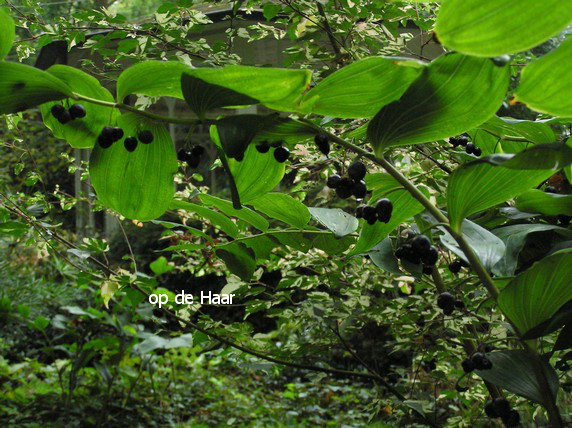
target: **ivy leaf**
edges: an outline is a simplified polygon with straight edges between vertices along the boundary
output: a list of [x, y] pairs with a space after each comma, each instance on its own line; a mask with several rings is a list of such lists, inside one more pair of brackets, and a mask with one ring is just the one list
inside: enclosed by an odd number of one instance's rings
[[[86, 114], [84, 118], [71, 121], [64, 125], [51, 115], [51, 107], [57, 104], [62, 105], [62, 102], [51, 102], [41, 105], [41, 111], [45, 125], [52, 131], [55, 136], [66, 141], [74, 148], [90, 148], [94, 146], [101, 131], [104, 127], [115, 123], [119, 114], [118, 110], [103, 106], [85, 102], [80, 102], [86, 110]], [[102, 87], [97, 79], [75, 68], [63, 65], [54, 65], [46, 71], [67, 84], [75, 93], [92, 98], [109, 102], [115, 102], [108, 90]], [[63, 105], [67, 108], [76, 102], [69, 98], [63, 101]]]
[[569, 4], [560, 0], [548, 0], [540, 2], [536, 0], [497, 0], [493, 1], [471, 0], [446, 0], [440, 7], [436, 22], [436, 32], [439, 40], [445, 47], [468, 55], [492, 57], [524, 51], [532, 48], [540, 44], [563, 31], [572, 20], [572, 10]]
[[310, 207], [309, 210], [313, 218], [330, 230], [338, 237], [343, 237], [356, 231], [359, 225], [358, 219], [342, 210], [338, 208], [331, 209], [327, 208], [316, 208]]
[[110, 148], [104, 149], [97, 143], [90, 157], [89, 171], [92, 184], [101, 202], [110, 208], [127, 218], [142, 221], [152, 220], [160, 216], [167, 210], [175, 192], [173, 177], [178, 168], [177, 160], [174, 146], [169, 133], [162, 125], [148, 121], [134, 114], [121, 115], [118, 121], [118, 126], [124, 130], [125, 137], [137, 134], [139, 129], [150, 130], [155, 137], [151, 144], [139, 144], [134, 152], [129, 152], [124, 148], [123, 139], [113, 144]]
[[271, 218], [276, 219], [293, 226], [302, 229], [309, 222], [311, 215], [306, 206], [289, 195], [281, 193], [269, 193], [253, 200], [249, 203], [257, 210], [265, 214]]
[[[494, 352], [487, 354], [487, 358], [492, 362], [492, 368], [488, 370], [477, 370], [476, 373], [484, 380], [518, 395], [538, 403], [543, 404], [545, 400], [543, 390], [538, 383], [531, 358], [526, 351], [520, 350], [504, 350], [506, 351]], [[553, 396], [556, 397], [559, 387], [558, 377], [553, 368], [543, 361], [542, 364]]]
[[181, 80], [182, 93], [186, 102], [199, 118], [204, 118], [206, 112], [213, 109], [230, 106], [237, 106], [259, 104], [258, 100], [230, 89], [217, 85], [208, 83], [196, 77], [183, 73]]
[[536, 111], [550, 114], [556, 116], [572, 116], [572, 88], [570, 84], [572, 80], [572, 39], [566, 39], [558, 48], [525, 66], [521, 72], [520, 83], [515, 92], [515, 100], [524, 103], [530, 108]]
[[44, 103], [61, 99], [72, 96], [71, 88], [65, 83], [56, 77], [44, 71], [23, 64], [0, 61], [0, 114], [8, 114], [20, 112]]
[[572, 278], [572, 249], [566, 249], [546, 257], [515, 277], [500, 293], [498, 303], [501, 309], [522, 333], [526, 332], [551, 318], [563, 305], [572, 299], [572, 287], [570, 287], [570, 278]]
[[321, 81], [303, 97], [300, 111], [308, 113], [341, 118], [369, 118], [376, 114], [381, 107], [400, 98], [403, 93], [421, 73], [424, 66], [421, 62], [401, 58], [370, 57], [353, 63], [333, 73]]
[[521, 211], [533, 213], [539, 213], [550, 216], [554, 216], [563, 215], [572, 216], [572, 195], [555, 194], [533, 189], [522, 194], [515, 200], [515, 207]]
[[406, 91], [400, 99], [382, 108], [369, 123], [367, 135], [379, 157], [389, 147], [425, 143], [457, 135], [480, 125], [492, 116], [502, 104], [509, 83], [509, 67], [497, 67], [490, 60], [454, 54], [448, 54], [440, 57], [431, 63]]
[[0, 60], [4, 59], [11, 49], [15, 36], [15, 26], [14, 22], [11, 17], [4, 8], [0, 8], [0, 28], [2, 29], [0, 32]]

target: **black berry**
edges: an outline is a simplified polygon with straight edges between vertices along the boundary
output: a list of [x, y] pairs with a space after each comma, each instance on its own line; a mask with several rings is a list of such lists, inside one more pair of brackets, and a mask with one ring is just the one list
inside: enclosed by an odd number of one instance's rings
[[346, 199], [350, 197], [352, 194], [353, 184], [352, 180], [348, 177], [342, 177], [340, 180], [336, 189], [336, 195], [342, 199]]
[[361, 162], [360, 161], [356, 161], [351, 164], [348, 169], [348, 176], [355, 181], [358, 181], [363, 180], [366, 174], [366, 169], [365, 165]]
[[471, 358], [471, 360], [477, 370], [487, 370], [492, 368], [492, 364], [490, 360], [484, 354], [480, 352], [475, 352]]
[[153, 141], [154, 137], [153, 133], [151, 131], [147, 130], [143, 130], [138, 133], [137, 138], [142, 144], [149, 144]]
[[109, 139], [113, 140], [114, 130], [115, 129], [109, 126], [107, 126], [103, 128], [100, 134], [102, 136]]
[[71, 115], [70, 114], [68, 111], [64, 111], [60, 116], [56, 118], [61, 124], [65, 124], [71, 121], [72, 119]]
[[339, 185], [342, 178], [338, 175], [336, 174], [332, 174], [334, 175], [329, 176], [326, 183], [327, 187], [334, 189], [336, 189]]
[[456, 148], [457, 147], [460, 145], [459, 138], [457, 137], [451, 137], [450, 139], [449, 137], [449, 142], [452, 146]]
[[274, 151], [274, 158], [275, 158], [277, 162], [282, 163], [286, 161], [289, 157], [290, 153], [289, 149], [285, 147], [277, 147]]
[[458, 299], [459, 300], [456, 300], [454, 304], [455, 308], [460, 309], [464, 309], [465, 307], [465, 305], [463, 301]]
[[466, 143], [465, 152], [468, 154], [472, 154], [474, 153], [475, 145], [472, 143], [468, 143], [467, 145]]
[[433, 267], [431, 266], [423, 265], [423, 274], [429, 275], [433, 273]]
[[261, 143], [256, 145], [256, 150], [260, 153], [266, 153], [269, 151], [270, 147], [270, 146], [267, 141], [262, 141]]
[[462, 267], [460, 262], [458, 261], [454, 261], [450, 263], [449, 263], [448, 267], [451, 272], [455, 274], [458, 274], [460, 271]]
[[73, 104], [68, 110], [70, 115], [72, 119], [80, 119], [86, 116], [86, 112], [85, 107], [81, 104]]
[[375, 209], [373, 206], [366, 205], [363, 209], [363, 217], [370, 225], [375, 223], [377, 220], [377, 214]]
[[234, 158], [237, 162], [241, 162], [244, 158], [244, 153], [245, 152], [241, 153], [235, 156]]
[[462, 361], [461, 365], [465, 373], [469, 373], [473, 371], [474, 371], [475, 367], [472, 361], [468, 359], [466, 359]]
[[421, 366], [425, 372], [430, 372], [436, 369], [436, 366], [435, 359], [428, 361], [423, 361], [421, 362]]
[[66, 110], [62, 105], [58, 104], [55, 104], [51, 109], [51, 113], [54, 118], [59, 119], [66, 111]]
[[366, 196], [367, 190], [365, 182], [362, 180], [355, 182], [352, 187], [352, 194], [358, 199], [362, 199]]
[[191, 168], [194, 169], [198, 167], [200, 163], [200, 159], [201, 158], [192, 156], [193, 155], [189, 153], [189, 155], [187, 159], [186, 160], [187, 165]]
[[439, 294], [437, 301], [437, 306], [442, 309], [450, 308], [454, 307], [455, 298], [451, 293], [447, 292], [442, 292], [444, 293]]
[[130, 137], [125, 138], [124, 142], [124, 146], [127, 151], [129, 152], [133, 152], [137, 147], [138, 143], [136, 138], [132, 136], [128, 136]]
[[314, 139], [315, 142], [320, 152], [327, 156], [328, 155], [330, 151], [330, 147], [329, 142], [327, 135], [323, 134], [317, 134]]
[[490, 418], [495, 418], [499, 417], [494, 410], [493, 402], [492, 401], [488, 401], [485, 405], [484, 408], [485, 414]]
[[420, 253], [423, 253], [427, 251], [431, 246], [431, 242], [427, 236], [423, 235], [417, 235], [411, 242], [412, 246], [414, 250]]
[[191, 154], [183, 149], [179, 149], [177, 153], [177, 159], [182, 162], [185, 162], [188, 158], [190, 155]]
[[493, 401], [493, 408], [496, 414], [501, 417], [505, 417], [509, 415], [511, 409], [510, 408], [510, 404], [508, 400], [504, 397], [501, 396], [496, 398]]
[[468, 139], [464, 136], [460, 136], [459, 138], [458, 136], [458, 144], [461, 146], [465, 147], [468, 143]]
[[392, 202], [386, 198], [382, 198], [384, 199], [379, 199], [376, 203], [375, 207], [378, 215], [378, 219], [382, 222], [386, 223], [390, 220], [393, 208]]
[[438, 256], [439, 254], [437, 248], [433, 246], [429, 246], [431, 247], [424, 253], [423, 253], [421, 258], [424, 264], [433, 266], [438, 260]]
[[481, 368], [478, 370], [488, 370], [492, 369], [493, 366], [491, 361], [485, 356], [481, 363]]
[[510, 428], [513, 427], [517, 427], [520, 423], [520, 417], [519, 413], [515, 410], [511, 410], [507, 416], [501, 418], [506, 427]]
[[111, 135], [113, 142], [118, 141], [123, 138], [124, 134], [124, 132], [121, 128], [117, 127], [113, 127], [115, 128], [112, 128]]
[[111, 138], [107, 137], [102, 134], [101, 133], [98, 137], [98, 143], [101, 148], [105, 149], [109, 148], [113, 144], [113, 140]]
[[204, 147], [200, 145], [197, 145], [192, 147], [191, 152], [190, 152], [192, 156], [200, 157], [204, 155], [205, 151], [206, 151]]
[[482, 153], [482, 151], [479, 147], [475, 147], [473, 150], [473, 155], [477, 157], [480, 157]]
[[364, 208], [367, 206], [365, 205], [360, 205], [356, 208], [355, 217], [359, 219], [359, 218], [363, 218]]

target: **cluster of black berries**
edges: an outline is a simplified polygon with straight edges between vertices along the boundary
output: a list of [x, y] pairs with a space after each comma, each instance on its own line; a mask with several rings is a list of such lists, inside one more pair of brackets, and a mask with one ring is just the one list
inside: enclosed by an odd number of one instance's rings
[[457, 137], [453, 137], [448, 140], [455, 148], [460, 146], [464, 147], [467, 154], [472, 154], [477, 157], [481, 156], [482, 152], [480, 148], [469, 142], [466, 136], [461, 136]]
[[392, 202], [388, 198], [384, 198], [378, 200], [374, 206], [363, 204], [357, 207], [355, 214], [357, 218], [364, 218], [370, 226], [379, 221], [384, 223], [388, 223], [390, 221], [393, 208]]
[[330, 146], [328, 136], [325, 134], [318, 134], [314, 137], [314, 141], [318, 148], [321, 153], [327, 156], [329, 154], [330, 150]]
[[443, 310], [444, 315], [451, 315], [456, 307], [458, 309], [463, 309], [465, 306], [463, 301], [454, 297], [450, 292], [444, 292], [438, 295], [437, 302], [437, 306]]
[[[282, 146], [283, 142], [278, 142], [271, 145], [267, 141], [263, 141], [255, 146], [258, 152], [263, 154], [269, 151], [271, 146], [275, 148], [273, 153], [274, 157], [277, 162], [282, 163], [286, 161], [289, 157], [290, 153], [289, 148]], [[239, 158], [234, 158], [238, 161], [241, 161], [243, 157], [242, 156]]]
[[367, 190], [366, 184], [363, 180], [367, 172], [364, 163], [357, 161], [350, 165], [347, 172], [347, 176], [340, 177], [339, 175], [335, 174], [328, 177], [327, 184], [328, 187], [336, 190], [336, 195], [342, 199], [346, 199], [353, 195], [358, 199], [362, 199], [366, 196]]
[[495, 399], [486, 403], [484, 408], [486, 415], [490, 418], [501, 418], [506, 427], [515, 427], [519, 425], [520, 421], [520, 417], [519, 413], [515, 410], [511, 410], [509, 401], [503, 396], [495, 398]]
[[428, 237], [424, 235], [417, 235], [412, 239], [410, 243], [406, 243], [399, 247], [395, 252], [395, 256], [400, 260], [405, 260], [413, 264], [418, 264], [423, 263], [423, 273], [428, 274], [432, 274], [432, 266], [434, 266], [438, 260], [439, 253], [436, 247], [432, 245]]
[[436, 368], [436, 359], [433, 358], [432, 360], [425, 360], [421, 362], [421, 367], [424, 371], [428, 373], [435, 370]]
[[458, 274], [460, 272], [462, 268], [467, 268], [470, 266], [467, 262], [462, 259], [458, 259], [451, 262], [448, 266], [449, 270], [454, 274]]
[[[105, 126], [98, 137], [98, 144], [105, 149], [111, 147], [116, 142], [122, 139], [124, 135], [124, 131], [118, 127]], [[150, 144], [154, 139], [153, 133], [148, 130], [143, 130], [137, 133], [137, 137], [131, 136], [126, 137], [124, 141], [124, 147], [128, 152], [132, 152], [137, 148], [138, 142], [145, 144]]]
[[84, 118], [86, 115], [86, 110], [82, 104], [74, 104], [67, 110], [63, 105], [57, 104], [51, 108], [51, 113], [61, 124], [65, 124], [73, 120], [78, 119]]
[[479, 370], [490, 370], [492, 367], [492, 362], [488, 359], [484, 353], [480, 352], [476, 352], [469, 358], [464, 360], [461, 364], [463, 369], [465, 373], [470, 373], [476, 369]]
[[193, 147], [190, 151], [181, 149], [177, 152], [177, 156], [179, 161], [184, 162], [191, 168], [196, 168], [199, 166], [201, 158], [205, 153], [205, 147], [198, 145]]

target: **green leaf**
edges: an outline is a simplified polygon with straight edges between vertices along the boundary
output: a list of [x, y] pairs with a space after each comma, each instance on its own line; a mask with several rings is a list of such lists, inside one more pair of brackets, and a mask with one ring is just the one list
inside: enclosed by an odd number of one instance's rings
[[168, 262], [168, 260], [164, 257], [162, 256], [158, 258], [155, 261], [151, 262], [149, 266], [153, 272], [157, 275], [161, 275], [165, 273], [167, 273], [173, 270], [174, 270], [174, 266]]
[[110, 148], [104, 149], [97, 143], [90, 157], [89, 170], [91, 181], [99, 199], [107, 206], [127, 218], [142, 221], [152, 220], [160, 216], [167, 210], [175, 192], [173, 177], [178, 168], [175, 150], [169, 132], [160, 124], [148, 121], [133, 114], [121, 115], [118, 121], [118, 126], [124, 130], [125, 136], [137, 135], [138, 130], [150, 130], [154, 136], [152, 144], [139, 144], [134, 152], [129, 152], [124, 148], [123, 139], [113, 144]]
[[549, 144], [538, 144], [514, 154], [494, 154], [481, 158], [471, 163], [487, 163], [497, 166], [501, 166], [505, 168], [521, 170], [558, 170], [572, 163], [572, 147], [562, 143], [551, 143]]
[[[63, 125], [51, 115], [52, 106], [59, 104], [67, 108], [77, 102], [69, 98], [59, 102], [54, 102], [43, 104], [41, 110], [44, 122], [56, 137], [66, 140], [73, 148], [90, 148], [94, 146], [102, 129], [106, 126], [115, 124], [120, 111], [111, 108], [87, 102], [77, 101], [83, 105], [86, 111], [86, 116], [81, 119], [77, 119]], [[115, 102], [108, 90], [102, 87], [97, 79], [77, 69], [63, 65], [54, 65], [47, 70], [47, 72], [65, 82], [75, 93], [107, 102]]]
[[459, 230], [463, 218], [492, 207], [506, 201], [535, 186], [553, 175], [553, 171], [539, 170], [514, 170], [500, 166], [494, 166], [488, 163], [480, 161], [475, 161], [463, 165], [454, 171], [449, 178], [447, 190], [447, 205], [451, 225], [455, 230]]
[[[504, 242], [486, 229], [468, 220], [462, 222], [461, 232], [466, 241], [475, 253], [485, 268], [490, 272], [493, 267], [503, 257], [506, 248]], [[450, 250], [460, 258], [468, 262], [463, 252], [453, 237], [447, 232], [445, 228], [439, 227], [444, 233], [440, 238], [441, 242]]]
[[251, 279], [256, 267], [255, 256], [253, 250], [247, 247], [243, 244], [239, 242], [235, 243], [233, 242], [221, 248], [216, 249], [216, 255], [224, 261], [228, 269], [243, 280], [248, 281]]
[[[544, 404], [545, 395], [537, 380], [532, 360], [530, 356], [526, 351], [520, 350], [504, 350], [506, 351], [494, 352], [487, 354], [487, 358], [492, 362], [492, 369], [486, 370], [475, 371], [482, 379], [520, 396], [541, 404]], [[553, 368], [543, 361], [542, 364], [553, 396], [556, 397], [559, 387], [558, 377]]]
[[11, 17], [7, 12], [5, 8], [0, 8], [0, 28], [2, 29], [0, 32], [0, 60], [4, 59], [5, 56], [10, 52], [15, 36], [15, 26], [14, 22]]
[[33, 327], [40, 331], [42, 331], [46, 329], [49, 325], [50, 324], [50, 320], [42, 316], [39, 316], [34, 319], [33, 323]]
[[200, 216], [209, 220], [213, 225], [218, 227], [228, 235], [234, 238], [238, 237], [238, 228], [234, 222], [225, 215], [218, 212], [194, 203], [178, 200], [173, 200], [169, 207], [170, 209], [177, 210], [183, 210], [197, 213]]
[[392, 215], [389, 223], [376, 222], [374, 225], [370, 225], [362, 220], [362, 226], [358, 240], [355, 246], [349, 254], [354, 255], [366, 252], [374, 247], [380, 242], [401, 223], [411, 218], [423, 210], [423, 206], [404, 189], [390, 192], [386, 197], [391, 200], [393, 207]]
[[552, 225], [542, 224], [519, 224], [502, 227], [492, 230], [492, 233], [503, 241], [506, 246], [506, 250], [502, 259], [493, 267], [492, 271], [495, 275], [504, 276], [513, 276], [517, 268], [518, 256], [524, 245], [529, 234], [542, 232], [553, 231], [565, 236], [572, 238], [572, 232], [564, 228]]
[[276, 115], [270, 115], [243, 114], [239, 115], [228, 116], [216, 121], [216, 125], [220, 142], [225, 154], [231, 158], [238, 158], [243, 155], [251, 142], [259, 131], [271, 125], [276, 119]]
[[446, 54], [433, 61], [413, 83], [399, 100], [384, 107], [377, 113], [368, 126], [367, 135], [379, 157], [387, 147], [424, 143], [457, 135], [480, 125], [492, 116], [501, 105], [508, 87], [509, 77], [509, 67], [496, 67], [490, 60], [454, 54]]
[[524, 67], [521, 73], [520, 83], [515, 92], [515, 97], [517, 101], [524, 103], [531, 109], [556, 116], [572, 116], [572, 39], [567, 39], [558, 48]]
[[401, 270], [399, 269], [399, 265], [393, 249], [391, 239], [389, 238], [385, 238], [378, 244], [366, 253], [370, 258], [375, 265], [384, 271], [399, 275], [402, 274]]
[[222, 68], [197, 68], [186, 73], [206, 83], [226, 88], [257, 100], [269, 108], [280, 111], [296, 111], [303, 94], [310, 83], [311, 75], [310, 70], [297, 70], [233, 65]]
[[65, 83], [51, 74], [36, 68], [22, 64], [0, 61], [0, 114], [8, 114], [23, 111], [49, 101], [53, 101], [62, 99], [71, 96], [72, 92], [69, 86]]
[[269, 193], [253, 200], [249, 203], [257, 210], [265, 214], [271, 218], [276, 219], [298, 228], [303, 228], [309, 222], [311, 215], [306, 206], [289, 195], [281, 193]]
[[424, 65], [416, 61], [398, 58], [370, 57], [353, 63], [333, 73], [321, 81], [312, 89], [304, 95], [300, 110], [305, 113], [309, 113], [340, 118], [369, 118], [375, 115], [383, 106], [400, 98], [405, 91], [421, 73]]
[[207, 111], [222, 107], [258, 104], [258, 100], [224, 87], [208, 83], [196, 77], [183, 73], [181, 80], [182, 93], [186, 102], [199, 118], [204, 118]]
[[211, 195], [203, 194], [199, 196], [202, 202], [206, 205], [213, 206], [215, 207], [228, 216], [233, 216], [242, 220], [253, 226], [259, 230], [265, 232], [268, 230], [269, 224], [265, 218], [249, 208], [243, 207], [240, 210], [234, 209], [231, 202], [213, 196]]
[[243, 244], [250, 248], [254, 251], [256, 259], [259, 260], [266, 260], [270, 257], [272, 250], [280, 245], [280, 243], [270, 235], [254, 235], [243, 241], [242, 240]]
[[560, 0], [547, 0], [543, 1], [531, 0], [497, 0], [493, 1], [471, 0], [449, 0], [443, 2], [438, 13], [436, 24], [436, 31], [438, 39], [446, 48], [466, 54], [477, 56], [492, 57], [524, 51], [532, 48], [540, 44], [563, 31], [572, 20], [572, 9], [568, 3]]
[[192, 70], [192, 68], [179, 62], [165, 61], [147, 61], [135, 65], [124, 70], [120, 75], [117, 82], [117, 100], [122, 103], [125, 97], [131, 94], [137, 94], [151, 96], [167, 96], [184, 99], [181, 84], [181, 78], [184, 72]]
[[544, 143], [551, 143], [556, 140], [555, 133], [547, 123], [538, 121], [519, 120], [510, 118], [502, 118], [495, 115], [477, 128], [490, 132], [504, 139], [509, 138], [523, 138], [528, 141], [539, 144]]
[[246, 151], [243, 160], [239, 162], [232, 159], [228, 160], [231, 172], [236, 184], [241, 202], [246, 203], [271, 191], [279, 184], [283, 177], [285, 172], [285, 163], [277, 163], [271, 151], [263, 154], [258, 152], [254, 146], [250, 145]]
[[318, 133], [315, 129], [309, 125], [300, 121], [288, 118], [278, 117], [263, 129], [260, 130], [253, 139], [252, 144], [257, 144], [263, 141], [272, 142], [279, 141], [283, 141], [289, 144], [295, 144], [312, 138]]
[[544, 192], [540, 190], [533, 189], [522, 194], [515, 200], [515, 207], [520, 211], [532, 213], [539, 213], [550, 216], [565, 215], [572, 216], [572, 195], [556, 194]]
[[331, 209], [327, 208], [314, 208], [310, 207], [309, 210], [312, 217], [317, 221], [333, 232], [338, 237], [343, 237], [356, 231], [359, 225], [358, 219], [342, 210], [338, 208]]
[[572, 278], [572, 249], [567, 249], [548, 256], [536, 263], [531, 267], [517, 276], [501, 291], [498, 301], [500, 308], [523, 334], [552, 317], [563, 305], [572, 299], [572, 287], [570, 287], [570, 278]]

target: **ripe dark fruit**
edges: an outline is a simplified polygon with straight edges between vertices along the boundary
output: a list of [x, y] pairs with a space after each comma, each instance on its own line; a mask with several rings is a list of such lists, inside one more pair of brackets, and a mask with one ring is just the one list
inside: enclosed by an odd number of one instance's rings
[[153, 133], [151, 131], [147, 130], [143, 130], [138, 133], [137, 138], [142, 144], [149, 144], [153, 141], [154, 137]]
[[365, 205], [361, 205], [356, 208], [355, 217], [359, 219], [359, 218], [363, 218], [364, 208], [367, 206]]
[[328, 155], [330, 151], [330, 147], [327, 135], [323, 134], [317, 134], [314, 139], [315, 142], [320, 152], [327, 156]]
[[74, 104], [68, 109], [69, 113], [71, 116], [72, 120], [75, 119], [80, 119], [86, 116], [86, 112], [85, 107], [81, 104]]
[[200, 157], [204, 155], [205, 151], [205, 149], [203, 146], [197, 145], [198, 146], [193, 146], [190, 153], [191, 153], [192, 156]]
[[439, 294], [437, 301], [437, 306], [442, 309], [450, 308], [454, 307], [455, 298], [451, 293], [447, 292], [442, 292], [444, 293]]
[[464, 147], [467, 146], [468, 142], [468, 139], [464, 136], [460, 136], [459, 138], [458, 136], [458, 141], [459, 145]]
[[100, 135], [110, 139], [113, 140], [114, 130], [115, 129], [109, 126], [107, 126], [103, 128]]
[[240, 154], [235, 156], [234, 158], [237, 162], [241, 162], [244, 158], [244, 152]]
[[274, 151], [274, 158], [275, 158], [277, 162], [282, 163], [286, 161], [289, 157], [290, 152], [288, 148], [284, 147], [277, 147]]
[[466, 143], [465, 152], [468, 154], [473, 154], [475, 149], [475, 145], [472, 143], [468, 143], [467, 145]]
[[260, 153], [266, 153], [269, 151], [270, 147], [267, 141], [264, 141], [259, 144], [255, 146], [257, 151]]
[[71, 121], [73, 119], [68, 111], [64, 111], [60, 116], [56, 118], [61, 124], [65, 124]]
[[455, 274], [458, 274], [460, 271], [462, 267], [460, 262], [458, 261], [454, 261], [450, 263], [449, 263], [448, 267], [451, 272]]
[[471, 360], [467, 359], [466, 359], [462, 361], [461, 365], [465, 373], [470, 373], [470, 372], [474, 371], [475, 367]]
[[448, 308], [444, 308], [443, 311], [444, 315], [451, 315], [454, 311], [454, 307], [446, 307]]
[[423, 235], [417, 235], [411, 242], [413, 249], [417, 252], [422, 253], [428, 251], [431, 246], [431, 242], [427, 236]]
[[465, 307], [465, 305], [463, 301], [458, 299], [459, 300], [456, 300], [454, 304], [455, 308], [460, 309], [464, 309]]
[[511, 410], [507, 416], [506, 417], [502, 417], [502, 420], [506, 427], [517, 427], [520, 423], [520, 417], [519, 413], [515, 410]]
[[105, 149], [109, 148], [113, 144], [113, 140], [107, 137], [106, 137], [102, 134], [101, 133], [98, 137], [98, 143], [101, 148]]
[[51, 113], [54, 118], [59, 119], [62, 115], [62, 114], [66, 112], [66, 109], [61, 105], [59, 104], [55, 104], [51, 109]]
[[475, 352], [471, 358], [471, 360], [477, 370], [487, 370], [492, 368], [492, 364], [490, 360], [484, 354], [480, 352]]
[[200, 158], [198, 157], [193, 157], [191, 153], [189, 153], [189, 155], [187, 159], [186, 160], [187, 165], [191, 168], [194, 169], [198, 167], [200, 163]]
[[362, 179], [361, 181], [355, 182], [352, 187], [352, 194], [358, 199], [363, 199], [366, 195], [367, 190], [365, 182]]
[[384, 199], [379, 199], [376, 203], [375, 207], [378, 215], [378, 219], [382, 222], [386, 223], [390, 220], [393, 208], [392, 202], [386, 198], [382, 198]]
[[505, 417], [509, 415], [511, 410], [509, 401], [504, 397], [500, 396], [502, 397], [498, 397], [493, 400], [493, 408], [496, 414], [501, 417]]
[[113, 127], [111, 133], [112, 139], [114, 142], [119, 140], [123, 138], [124, 134], [124, 132], [121, 128], [117, 127]]
[[342, 177], [339, 182], [337, 187], [336, 188], [336, 195], [342, 199], [346, 199], [350, 197], [352, 194], [353, 184], [352, 180], [348, 177]]
[[332, 174], [334, 175], [329, 176], [326, 183], [327, 187], [334, 189], [336, 189], [339, 185], [342, 178], [338, 175], [336, 174]]
[[449, 143], [454, 147], [458, 147], [460, 145], [459, 138], [455, 137], [451, 137], [450, 139], [449, 137]]
[[492, 401], [488, 401], [485, 405], [484, 408], [485, 414], [490, 418], [495, 418], [499, 417], [494, 410], [493, 402]]
[[480, 371], [481, 370], [488, 370], [492, 369], [493, 366], [491, 361], [486, 357], [482, 360]]
[[430, 266], [423, 265], [423, 274], [429, 275], [433, 273], [433, 268], [434, 267]]
[[501, 56], [490, 58], [494, 65], [498, 67], [503, 67], [510, 63], [511, 59], [512, 59], [510, 55], [501, 55]]
[[355, 181], [358, 181], [363, 180], [366, 174], [366, 169], [365, 165], [361, 162], [360, 161], [356, 161], [351, 164], [348, 169], [348, 176]]
[[377, 218], [377, 214], [375, 209], [373, 206], [365, 205], [363, 208], [363, 217], [369, 224], [373, 224], [376, 222]]
[[482, 153], [482, 151], [479, 147], [475, 147], [473, 150], [473, 155], [477, 156], [475, 157], [480, 157]]
[[185, 149], [179, 149], [177, 153], [177, 159], [182, 162], [186, 161], [187, 160], [190, 153], [184, 150]]
[[124, 146], [127, 151], [129, 152], [133, 152], [137, 147], [138, 143], [136, 138], [132, 136], [128, 136], [130, 137], [125, 138], [124, 142]]
[[425, 372], [430, 372], [436, 369], [436, 364], [434, 358], [433, 360], [427, 361], [423, 361], [421, 362], [421, 366]]
[[438, 258], [439, 254], [437, 248], [433, 246], [431, 246], [421, 257], [424, 264], [432, 266], [433, 265], [438, 261]]

